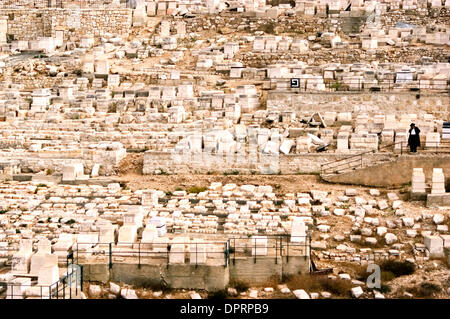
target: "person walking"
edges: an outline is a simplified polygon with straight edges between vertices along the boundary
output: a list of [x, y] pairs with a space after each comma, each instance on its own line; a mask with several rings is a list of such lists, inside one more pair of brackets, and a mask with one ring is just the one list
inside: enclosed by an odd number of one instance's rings
[[408, 144], [410, 147], [410, 152], [415, 153], [417, 152], [417, 147], [420, 146], [420, 129], [417, 127], [416, 127], [414, 123], [411, 123], [409, 131]]

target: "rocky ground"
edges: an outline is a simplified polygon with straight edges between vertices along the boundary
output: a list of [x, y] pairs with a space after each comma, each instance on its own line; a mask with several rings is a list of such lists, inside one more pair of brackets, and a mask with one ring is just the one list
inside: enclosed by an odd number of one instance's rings
[[[205, 292], [196, 292], [203, 298], [222, 296], [237, 298], [295, 298], [294, 290], [304, 289], [311, 298], [328, 298], [327, 291], [320, 291], [327, 287], [335, 289], [330, 298], [352, 298], [351, 284], [361, 284], [366, 276], [366, 266], [356, 262], [340, 261], [324, 258], [324, 251], [339, 253], [342, 245], [358, 250], [373, 246], [364, 243], [350, 240], [345, 234], [355, 233], [355, 224], [351, 219], [333, 214], [327, 216], [319, 216], [313, 217], [332, 227], [329, 232], [323, 233], [313, 226], [312, 241], [318, 244], [313, 251], [314, 261], [319, 269], [333, 268], [333, 275], [339, 284], [340, 276], [352, 280], [349, 287], [345, 281], [336, 287], [318, 283], [307, 275], [287, 279], [283, 282], [276, 281], [268, 282], [266, 286], [256, 287], [244, 286], [238, 294], [231, 292], [213, 294]], [[171, 191], [193, 187], [207, 187], [213, 182], [261, 185], [271, 185], [277, 195], [315, 190], [328, 192], [331, 202], [335, 204], [342, 200], [347, 201], [348, 186], [323, 183], [317, 175], [236, 175], [226, 176], [217, 174], [213, 175], [140, 175], [135, 168], [131, 174], [125, 168], [119, 178], [132, 190], [151, 188]], [[412, 235], [403, 225], [391, 230], [397, 238], [403, 254], [403, 260], [414, 260], [415, 268], [413, 273], [388, 278], [383, 281], [383, 291], [375, 293], [365, 288], [362, 298], [380, 298], [381, 294], [386, 298], [450, 298], [450, 275], [446, 259], [431, 260], [415, 251], [416, 244], [424, 244], [421, 235]], [[422, 218], [441, 214], [446, 218], [447, 230], [450, 222], [448, 208], [439, 210], [426, 208], [424, 202], [409, 201], [409, 185], [400, 188], [371, 190], [367, 187], [351, 187], [362, 199], [369, 200], [387, 198], [389, 206], [394, 202], [389, 199], [399, 198], [397, 204], [401, 204], [401, 211], [390, 207], [369, 216], [378, 218], [380, 225], [386, 225], [387, 220], [401, 220], [405, 217], [421, 222], [421, 229], [433, 229], [433, 223]], [[192, 292], [184, 290], [173, 290], [161, 294], [157, 293], [157, 298], [192, 298]], [[123, 166], [128, 169], [135, 164], [139, 167], [139, 155], [135, 154], [128, 157]], [[152, 291], [145, 289], [136, 289], [136, 294], [142, 298], [155, 298]], [[390, 248], [381, 237], [377, 237], [378, 242], [373, 249], [386, 250]], [[353, 205], [351, 201], [340, 207], [347, 210]], [[356, 228], [365, 231], [370, 227]]]

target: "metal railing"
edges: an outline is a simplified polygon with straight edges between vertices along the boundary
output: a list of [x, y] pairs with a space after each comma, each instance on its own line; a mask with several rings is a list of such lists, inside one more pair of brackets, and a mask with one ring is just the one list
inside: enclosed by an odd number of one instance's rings
[[[310, 235], [303, 236], [277, 235], [261, 235], [267, 238], [267, 244], [257, 244], [258, 239], [253, 237], [244, 236], [240, 237], [232, 237], [225, 241], [186, 242], [166, 243], [144, 243], [140, 242], [130, 243], [75, 243], [70, 251], [67, 260], [67, 264], [70, 260], [74, 263], [82, 263], [82, 258], [88, 258], [92, 256], [101, 256], [105, 257], [110, 269], [112, 268], [114, 263], [119, 263], [126, 260], [120, 260], [116, 258], [127, 258], [128, 262], [136, 262], [139, 268], [143, 265], [148, 264], [151, 259], [162, 259], [166, 267], [176, 263], [172, 259], [177, 259], [176, 254], [184, 255], [184, 259], [180, 263], [184, 263], [189, 255], [189, 262], [196, 267], [201, 264], [205, 264], [208, 257], [218, 261], [223, 260], [222, 266], [227, 267], [232, 260], [234, 264], [237, 257], [253, 257], [255, 264], [259, 256], [268, 256], [275, 257], [275, 263], [278, 263], [278, 258], [286, 257], [288, 262], [290, 256], [302, 256], [306, 258], [309, 256], [311, 240]], [[189, 251], [173, 251], [172, 246], [178, 244], [190, 247]], [[265, 253], [259, 253], [260, 248]], [[86, 248], [83, 246], [91, 246]]]
[[[229, 239], [230, 245], [230, 260], [234, 265], [238, 257], [252, 257], [255, 264], [259, 258], [275, 257], [274, 263], [278, 265], [278, 260], [286, 256], [286, 262], [289, 262], [289, 257], [298, 256], [304, 257], [305, 259], [310, 257], [311, 236], [308, 234], [304, 236], [276, 235], [264, 235], [267, 239], [267, 244], [257, 244], [260, 239], [252, 237], [234, 237]], [[263, 253], [259, 252], [263, 249]]]
[[[188, 253], [191, 264], [197, 266], [205, 263], [208, 256], [218, 260], [222, 258], [224, 267], [228, 265], [228, 257], [229, 245], [228, 241], [207, 241], [203, 242], [148, 243], [136, 242], [122, 242], [116, 243], [112, 242], [98, 243], [75, 243], [69, 253], [67, 260], [72, 260], [79, 264], [81, 259], [93, 256], [101, 256], [106, 257], [110, 270], [114, 263], [121, 262], [117, 258], [128, 258], [128, 261], [137, 262], [138, 268], [150, 261], [149, 259], [162, 259], [168, 268], [171, 263], [171, 259], [175, 255], [180, 254], [184, 255], [183, 264]], [[190, 247], [189, 251], [173, 251], [171, 246], [180, 244]], [[211, 245], [216, 246], [211, 249]]]
[[[368, 156], [379, 152], [383, 155], [383, 149], [393, 154], [397, 151], [401, 155], [407, 151], [408, 145], [408, 141], [400, 141], [402, 142], [397, 142], [380, 147], [376, 149], [367, 151], [350, 156], [343, 159], [338, 160], [326, 163], [321, 165], [321, 174], [337, 173], [341, 170], [351, 170], [364, 167], [365, 161], [364, 161]], [[428, 142], [422, 143], [422, 146], [417, 148], [419, 150], [436, 153], [450, 153], [450, 142], [441, 141], [439, 142]]]
[[[424, 91], [441, 92], [450, 93], [450, 81], [446, 79], [440, 80], [420, 80], [400, 82], [390, 79], [386, 79], [371, 83], [367, 80], [363, 79], [353, 80], [348, 80], [340, 82], [339, 80], [324, 80], [325, 90], [320, 90], [314, 89], [314, 83], [308, 85], [308, 79], [300, 79], [298, 87], [291, 87], [288, 83], [288, 88], [302, 92], [314, 91], [337, 92], [382, 92], [403, 91], [419, 92]], [[272, 87], [278, 83], [281, 79], [270, 79], [270, 87]]]
[[[83, 288], [83, 283], [82, 266], [71, 264], [67, 269], [66, 274], [57, 281], [50, 285], [38, 285], [36, 281], [32, 281], [28, 284], [9, 282], [2, 283], [3, 286], [6, 286], [6, 299], [24, 299], [27, 297], [45, 299], [71, 299], [81, 293]], [[16, 277], [24, 277], [19, 275]], [[35, 291], [30, 291], [32, 289]]]

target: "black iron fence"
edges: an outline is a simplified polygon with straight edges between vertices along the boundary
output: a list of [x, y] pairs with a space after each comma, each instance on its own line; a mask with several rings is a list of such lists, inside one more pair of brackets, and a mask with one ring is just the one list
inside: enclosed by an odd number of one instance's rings
[[284, 257], [286, 258], [286, 262], [289, 262], [289, 257], [298, 256], [304, 257], [305, 259], [310, 258], [311, 248], [311, 238], [310, 234], [303, 236], [275, 235], [262, 236], [263, 238], [258, 236], [254, 237], [234, 237], [229, 239], [230, 247], [230, 260], [234, 265], [237, 258], [242, 257], [247, 257], [251, 256], [256, 264], [258, 258], [262, 258], [271, 257], [275, 258], [275, 264]]
[[[23, 299], [27, 298], [50, 299], [71, 299], [79, 296], [83, 288], [83, 279], [82, 266], [71, 264], [67, 268], [65, 274], [57, 281], [49, 285], [39, 285], [36, 280], [31, 280], [34, 276], [30, 278], [29, 283], [17, 282], [9, 281], [0, 283], [2, 286], [6, 287], [6, 299]], [[18, 276], [18, 278], [26, 278], [28, 277]]]
[[[185, 262], [188, 255], [190, 264], [197, 266], [201, 264], [205, 264], [207, 258], [215, 259], [215, 262], [220, 263], [225, 267], [232, 261], [239, 257], [253, 257], [255, 262], [259, 258], [270, 256], [275, 258], [275, 262], [278, 263], [278, 258], [286, 257], [288, 262], [290, 256], [304, 256], [306, 259], [310, 253], [310, 235], [301, 236], [279, 235], [264, 235], [255, 237], [251, 236], [232, 237], [225, 241], [183, 242], [161, 243], [144, 243], [140, 242], [128, 243], [77, 243], [72, 246], [72, 251], [68, 254], [67, 262], [79, 263], [83, 264], [83, 260], [94, 256], [106, 258], [103, 260], [108, 263], [111, 269], [114, 263], [128, 262], [137, 263], [139, 268], [143, 265], [158, 259], [168, 267], [172, 264]], [[173, 245], [183, 245], [190, 248], [187, 250], [174, 251]]]
[[276, 87], [281, 82], [286, 81], [286, 88], [295, 91], [303, 92], [312, 91], [339, 92], [382, 92], [403, 91], [418, 92], [425, 91], [450, 93], [450, 80], [446, 79], [429, 80], [401, 81], [396, 81], [392, 79], [386, 79], [373, 81], [365, 79], [355, 79], [342, 81], [336, 80], [324, 80], [323, 84], [318, 84], [310, 79], [305, 79], [299, 78], [293, 87], [289, 82], [289, 79], [270, 79], [270, 87], [272, 88]]
[[[184, 263], [186, 257], [189, 252], [190, 263], [196, 266], [203, 264], [206, 257], [215, 258], [218, 262], [222, 262], [224, 266], [228, 265], [228, 255], [229, 245], [228, 241], [206, 241], [204, 242], [182, 242], [162, 243], [122, 242], [116, 243], [112, 242], [98, 243], [75, 243], [68, 255], [68, 259], [76, 263], [82, 263], [83, 259], [93, 256], [100, 257], [104, 257], [108, 263], [110, 269], [114, 263], [123, 262], [137, 262], [139, 268], [144, 264], [149, 263], [150, 259], [160, 259], [168, 266], [172, 263]], [[181, 245], [188, 246], [189, 250], [176, 251], [171, 248], [175, 245]], [[182, 255], [185, 257], [176, 257]]]
[[[310, 234], [303, 236], [277, 235], [266, 235], [262, 234], [257, 236], [243, 236], [231, 237], [224, 241], [184, 242], [160, 243], [144, 243], [140, 242], [128, 243], [75, 243], [67, 254], [66, 261], [66, 273], [57, 281], [50, 285], [38, 285], [36, 276], [18, 275], [18, 278], [30, 278], [30, 281], [17, 282], [9, 280], [0, 284], [6, 287], [6, 299], [21, 299], [28, 298], [51, 299], [70, 299], [79, 296], [83, 288], [83, 267], [79, 264], [91, 257], [97, 258], [103, 256], [111, 269], [114, 263], [129, 262], [136, 262], [139, 268], [143, 265], [152, 263], [151, 259], [161, 259], [166, 266], [177, 263], [184, 263], [188, 253], [190, 265], [198, 266], [205, 263], [208, 258], [213, 258], [216, 262], [226, 267], [232, 262], [234, 266], [237, 258], [252, 258], [255, 264], [260, 259], [273, 258], [275, 263], [284, 262], [289, 262], [289, 258], [301, 256], [306, 259], [311, 257], [311, 238]], [[189, 247], [188, 252], [183, 249], [176, 251], [173, 245], [184, 245]], [[7, 249], [10, 254], [18, 250]]]

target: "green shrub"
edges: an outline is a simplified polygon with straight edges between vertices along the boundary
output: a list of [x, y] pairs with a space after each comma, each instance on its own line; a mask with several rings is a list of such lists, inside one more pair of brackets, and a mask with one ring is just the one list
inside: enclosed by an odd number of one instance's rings
[[207, 190], [207, 188], [205, 187], [194, 186], [188, 189], [189, 193], [198, 193], [196, 194], [203, 192]]
[[68, 220], [65, 224], [67, 225], [71, 225], [75, 223], [76, 221], [73, 219]]
[[339, 90], [342, 86], [342, 84], [338, 81], [337, 81], [331, 85], [331, 89], [332, 88], [336, 90]]
[[382, 271], [381, 274], [381, 281], [384, 282], [388, 282], [394, 279], [395, 277], [395, 275], [390, 271]]
[[258, 29], [258, 31], [262, 31], [268, 34], [275, 34], [275, 27], [276, 27], [275, 23], [271, 22], [268, 22], [268, 23], [261, 25]]

